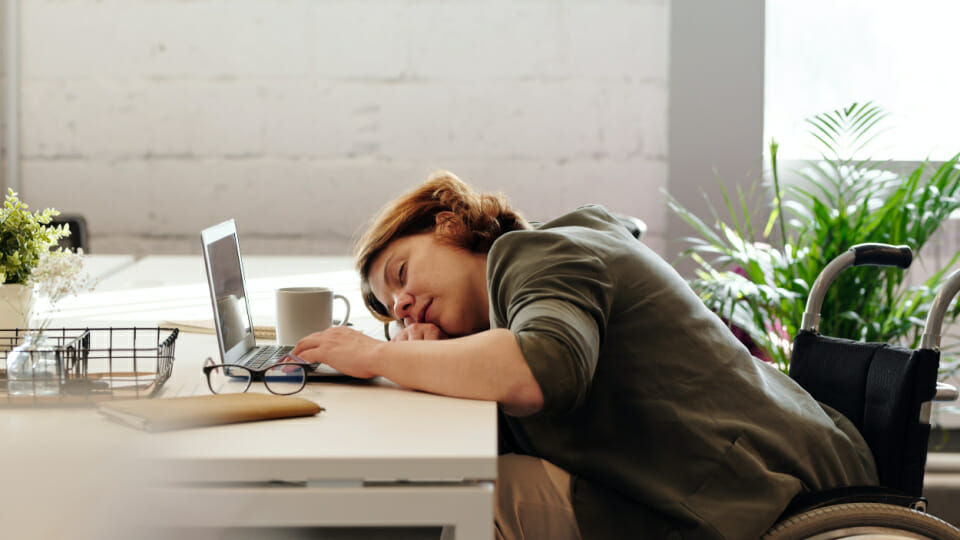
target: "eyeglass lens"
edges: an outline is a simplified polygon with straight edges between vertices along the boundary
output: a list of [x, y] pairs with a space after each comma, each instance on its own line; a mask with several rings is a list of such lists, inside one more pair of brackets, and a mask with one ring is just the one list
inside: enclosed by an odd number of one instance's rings
[[[274, 365], [263, 372], [263, 381], [270, 392], [283, 395], [296, 393], [304, 387], [306, 380], [306, 373], [302, 366], [287, 363]], [[213, 393], [220, 394], [242, 393], [247, 391], [251, 383], [252, 373], [246, 368], [235, 366], [220, 366], [215, 367], [208, 372], [208, 379], [210, 388]]]
[[264, 382], [271, 392], [282, 395], [295, 393], [299, 391], [304, 387], [306, 380], [306, 373], [303, 367], [298, 365], [286, 364], [281, 363], [273, 366], [264, 372]]
[[251, 372], [244, 368], [218, 365], [208, 372], [208, 378], [209, 386], [212, 392], [218, 394], [244, 393], [250, 385], [251, 379]]

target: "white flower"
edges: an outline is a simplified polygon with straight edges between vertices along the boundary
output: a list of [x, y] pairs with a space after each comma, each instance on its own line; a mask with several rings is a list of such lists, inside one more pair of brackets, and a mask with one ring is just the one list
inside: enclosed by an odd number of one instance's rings
[[[83, 252], [81, 248], [75, 252], [63, 249], [42, 254], [28, 279], [27, 285], [35, 287], [37, 293], [47, 298], [52, 309], [64, 298], [75, 295], [84, 290], [92, 290], [96, 283], [83, 269]], [[50, 321], [50, 316], [39, 325], [40, 329], [46, 328]]]

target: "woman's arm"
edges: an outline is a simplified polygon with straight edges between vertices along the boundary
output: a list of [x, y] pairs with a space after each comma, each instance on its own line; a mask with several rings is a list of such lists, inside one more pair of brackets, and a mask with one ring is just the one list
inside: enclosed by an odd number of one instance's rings
[[310, 362], [322, 362], [345, 374], [360, 377], [382, 376], [403, 386], [449, 396], [498, 401], [508, 415], [527, 416], [537, 412], [543, 407], [543, 394], [523, 356], [514, 334], [506, 329], [489, 330], [459, 338], [443, 340], [418, 340], [381, 342], [348, 328], [335, 327], [302, 339], [292, 353]]

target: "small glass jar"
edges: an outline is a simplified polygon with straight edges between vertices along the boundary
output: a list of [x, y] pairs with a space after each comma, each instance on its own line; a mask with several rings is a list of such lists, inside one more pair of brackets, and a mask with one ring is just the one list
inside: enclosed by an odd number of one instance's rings
[[21, 343], [7, 354], [7, 388], [9, 396], [54, 396], [60, 394], [60, 387], [61, 371], [57, 351], [47, 343], [46, 335], [41, 334], [27, 334]]

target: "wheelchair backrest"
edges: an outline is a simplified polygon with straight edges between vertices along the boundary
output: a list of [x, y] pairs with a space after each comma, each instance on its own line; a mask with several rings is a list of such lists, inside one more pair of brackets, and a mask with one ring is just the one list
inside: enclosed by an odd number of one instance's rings
[[930, 426], [919, 421], [922, 403], [932, 400], [936, 392], [939, 352], [927, 349], [912, 350], [881, 343], [866, 343], [820, 335], [814, 331], [802, 330], [795, 337], [789, 375], [818, 401], [844, 414], [859, 430], [873, 453], [877, 466], [881, 486], [897, 489], [916, 496], [921, 496]]

